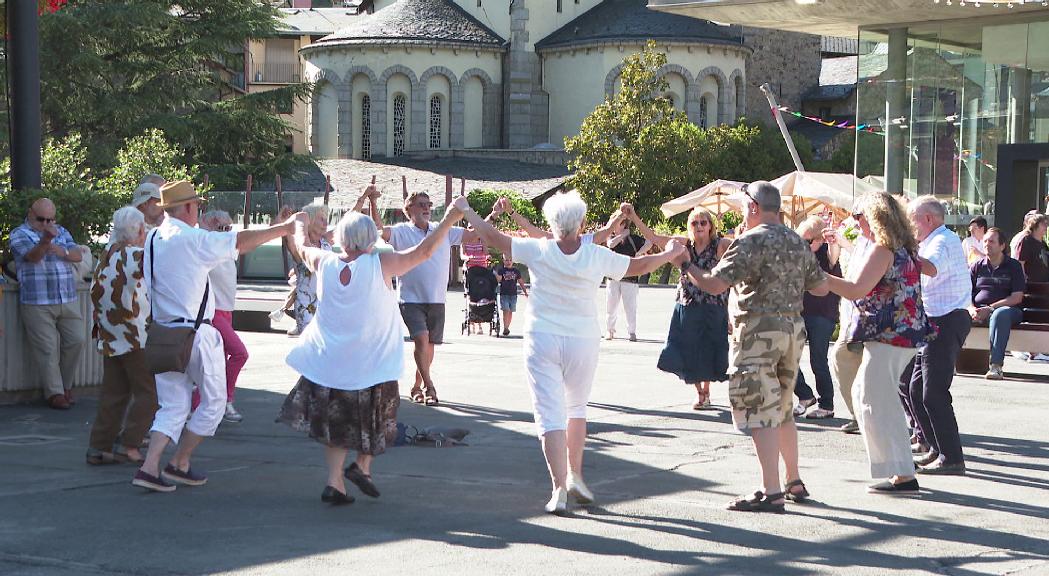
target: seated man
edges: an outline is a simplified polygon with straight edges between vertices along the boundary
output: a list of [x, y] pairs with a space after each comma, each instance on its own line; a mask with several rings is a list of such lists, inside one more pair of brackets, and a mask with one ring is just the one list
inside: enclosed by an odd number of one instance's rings
[[1020, 263], [1006, 254], [1001, 229], [993, 227], [988, 229], [984, 237], [984, 245], [987, 256], [971, 266], [973, 304], [968, 310], [975, 323], [985, 324], [989, 322], [990, 351], [990, 366], [985, 378], [995, 380], [1003, 379], [1002, 365], [1012, 326], [1021, 323], [1024, 314], [1020, 307], [1026, 286], [1026, 281]]

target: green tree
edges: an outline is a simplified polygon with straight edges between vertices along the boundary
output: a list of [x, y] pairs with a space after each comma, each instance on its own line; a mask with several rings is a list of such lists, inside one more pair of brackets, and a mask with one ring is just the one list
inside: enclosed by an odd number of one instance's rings
[[[538, 226], [545, 227], [546, 223], [542, 213], [527, 199], [519, 193], [511, 190], [479, 189], [473, 189], [466, 195], [472, 208], [480, 214], [487, 216], [491, 211], [496, 201], [501, 197], [505, 197], [509, 199], [515, 211], [525, 217]], [[497, 222], [498, 228], [506, 230], [514, 230], [518, 228], [508, 216], [502, 215]]]
[[281, 169], [295, 160], [284, 149], [284, 135], [290, 128], [278, 113], [309, 93], [310, 85], [298, 84], [259, 94], [238, 95], [230, 83], [238, 66], [225, 67], [223, 61], [234, 60], [249, 40], [276, 34], [276, 9], [254, 0], [71, 0], [65, 7], [40, 17], [42, 104], [46, 136], [57, 137], [79, 132], [89, 152], [88, 163], [97, 170], [105, 170], [119, 163], [115, 153], [127, 139], [154, 128], [161, 129], [185, 155], [184, 163], [201, 165], [207, 171], [238, 178], [244, 172], [268, 173]]
[[186, 166], [182, 164], [183, 151], [167, 140], [164, 133], [157, 129], [149, 129], [144, 134], [126, 139], [123, 146], [116, 154], [117, 164], [108, 175], [97, 184], [100, 189], [115, 196], [122, 198], [124, 202], [130, 202], [133, 191], [137, 186], [141, 177], [147, 174], [159, 174], [169, 181], [180, 180], [196, 180], [201, 176], [198, 166]]
[[579, 135], [565, 139], [565, 149], [574, 156], [568, 167], [575, 172], [569, 183], [578, 190], [590, 207], [592, 220], [609, 214], [623, 201], [631, 202], [645, 219], [657, 219], [659, 204], [698, 185], [703, 178], [695, 172], [700, 159], [690, 153], [699, 148], [703, 132], [692, 123], [663, 96], [668, 82], [658, 77], [657, 72], [667, 61], [665, 53], [657, 52], [653, 41], [640, 52], [627, 57], [621, 73], [622, 87], [614, 96], [607, 98], [584, 120]]

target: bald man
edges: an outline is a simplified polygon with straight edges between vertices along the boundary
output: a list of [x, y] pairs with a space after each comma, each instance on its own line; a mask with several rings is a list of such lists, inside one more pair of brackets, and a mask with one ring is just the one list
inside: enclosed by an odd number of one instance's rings
[[67, 230], [55, 222], [56, 210], [52, 200], [41, 198], [34, 202], [28, 212], [25, 222], [10, 234], [9, 247], [14, 256], [19, 287], [20, 311], [34, 363], [37, 369], [47, 401], [51, 408], [61, 410], [69, 409], [72, 402], [71, 390], [74, 373], [85, 341], [83, 320], [77, 299], [77, 283], [76, 264], [82, 260], [82, 253]]

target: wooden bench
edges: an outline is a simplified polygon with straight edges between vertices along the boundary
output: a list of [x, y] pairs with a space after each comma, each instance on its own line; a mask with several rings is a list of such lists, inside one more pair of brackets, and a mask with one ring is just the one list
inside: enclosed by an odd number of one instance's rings
[[[1023, 321], [1012, 328], [1007, 349], [1035, 353], [1049, 353], [1049, 283], [1028, 283], [1022, 304], [1023, 312]], [[990, 341], [988, 325], [973, 325], [960, 354], [956, 367], [957, 373], [974, 374], [984, 374], [989, 366]]]

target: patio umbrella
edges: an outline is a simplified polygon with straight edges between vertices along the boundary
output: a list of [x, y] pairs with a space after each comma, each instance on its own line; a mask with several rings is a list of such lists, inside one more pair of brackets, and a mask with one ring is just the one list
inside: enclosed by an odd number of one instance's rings
[[855, 199], [870, 191], [875, 191], [880, 188], [873, 183], [857, 178], [853, 174], [817, 172], [800, 172], [794, 171], [771, 181], [773, 185], [780, 189], [784, 210], [794, 224], [815, 211], [828, 209], [841, 219], [847, 217], [851, 212]]
[[741, 205], [737, 198], [729, 198], [741, 191], [745, 183], [741, 182], [718, 179], [683, 196], [670, 200], [661, 205], [660, 210], [667, 218], [692, 209], [696, 207], [701, 206], [715, 212], [719, 216], [726, 210], [738, 210]]

